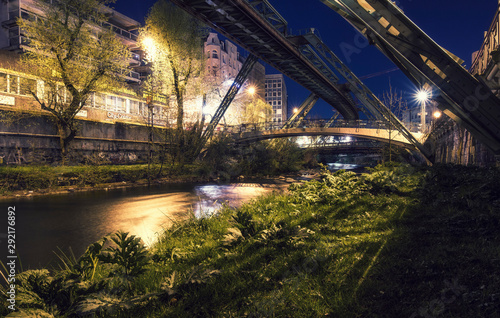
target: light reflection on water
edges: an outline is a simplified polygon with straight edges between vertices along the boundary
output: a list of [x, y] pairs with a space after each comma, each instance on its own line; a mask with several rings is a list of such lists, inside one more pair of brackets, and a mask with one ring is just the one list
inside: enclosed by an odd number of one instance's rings
[[[1, 201], [3, 206], [16, 205], [16, 246], [22, 260], [24, 269], [42, 267], [54, 262], [55, 256], [53, 252], [58, 248], [67, 253], [71, 247], [76, 257], [82, 254], [88, 245], [117, 230], [123, 230], [139, 237], [148, 245], [154, 242], [157, 234], [174, 223], [187, 219], [192, 215], [199, 217], [214, 214], [225, 201], [231, 206], [237, 206], [264, 193], [272, 191], [272, 188], [266, 188], [249, 184], [240, 184], [220, 185], [208, 184], [206, 185], [185, 185], [154, 188], [150, 190], [142, 188], [101, 191], [16, 199], [9, 201]], [[5, 220], [0, 220], [0, 227], [4, 225]], [[0, 243], [2, 249], [5, 242]]]
[[199, 199], [194, 206], [194, 215], [199, 218], [200, 217], [209, 216], [219, 210], [223, 203], [227, 203], [230, 207], [236, 207], [249, 200], [269, 192], [270, 188], [265, 188], [258, 186], [251, 186], [247, 184], [242, 185], [238, 184], [233, 184], [231, 185], [206, 185], [198, 187], [195, 187], [195, 192]]

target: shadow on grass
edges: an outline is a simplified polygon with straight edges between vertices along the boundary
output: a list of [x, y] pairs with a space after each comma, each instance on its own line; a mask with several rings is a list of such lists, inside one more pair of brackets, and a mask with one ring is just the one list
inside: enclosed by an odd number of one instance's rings
[[357, 299], [359, 306], [357, 311], [361, 317], [500, 317], [500, 189], [499, 185], [500, 173], [494, 169], [484, 169], [448, 166], [433, 168], [422, 188], [416, 195], [420, 203], [405, 214], [358, 292]]

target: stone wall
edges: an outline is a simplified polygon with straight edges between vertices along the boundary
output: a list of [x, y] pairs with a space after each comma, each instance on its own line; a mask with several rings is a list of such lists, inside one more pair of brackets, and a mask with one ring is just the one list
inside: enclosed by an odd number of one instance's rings
[[[147, 160], [148, 149], [149, 129], [144, 125], [119, 122], [108, 123], [85, 120], [77, 120], [78, 131], [77, 136], [69, 146], [70, 163], [85, 163], [88, 159], [108, 161], [118, 164], [124, 164], [142, 162]], [[7, 164], [46, 163], [53, 163], [60, 160], [60, 146], [56, 128], [49, 116], [40, 114], [15, 112], [0, 110], [0, 162]], [[154, 140], [160, 140], [158, 136]]]
[[436, 127], [426, 143], [430, 146], [434, 153], [436, 163], [449, 163], [465, 165], [480, 166], [484, 167], [498, 165], [494, 154], [483, 144], [474, 137], [471, 133], [448, 118], [444, 118]]

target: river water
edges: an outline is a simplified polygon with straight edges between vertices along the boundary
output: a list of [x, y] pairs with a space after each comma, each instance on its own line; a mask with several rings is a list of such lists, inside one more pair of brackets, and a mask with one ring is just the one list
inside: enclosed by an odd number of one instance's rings
[[162, 229], [193, 215], [197, 217], [214, 213], [225, 202], [232, 206], [237, 206], [260, 195], [271, 192], [277, 188], [276, 184], [268, 185], [255, 183], [223, 184], [199, 184], [166, 185], [149, 188], [129, 188], [55, 195], [39, 196], [0, 201], [0, 206], [5, 212], [0, 223], [1, 256], [4, 263], [7, 249], [6, 231], [7, 227], [7, 208], [14, 205], [16, 209], [16, 249], [24, 270], [56, 265], [57, 258], [54, 252], [60, 249], [65, 253], [72, 251], [77, 258], [86, 250], [88, 245], [117, 230], [122, 230], [138, 236], [148, 245], [155, 241], [155, 237]]
[[[7, 254], [7, 212], [9, 206], [15, 206], [16, 212], [15, 236], [16, 250], [24, 270], [58, 265], [55, 253], [60, 250], [68, 255], [71, 251], [78, 258], [90, 244], [111, 233], [122, 230], [141, 237], [146, 245], [151, 245], [159, 232], [177, 222], [182, 221], [192, 216], [199, 217], [212, 214], [218, 210], [223, 202], [235, 207], [256, 197], [277, 190], [281, 191], [287, 188], [287, 183], [282, 182], [277, 184], [247, 183], [219, 184], [184, 184], [166, 185], [150, 187], [127, 188], [65, 194], [25, 197], [9, 200], [0, 200], [0, 209], [4, 211], [0, 216], [0, 260], [5, 263]], [[328, 164], [330, 170], [335, 171], [341, 169], [356, 171], [363, 168], [363, 166], [341, 163], [343, 164]]]

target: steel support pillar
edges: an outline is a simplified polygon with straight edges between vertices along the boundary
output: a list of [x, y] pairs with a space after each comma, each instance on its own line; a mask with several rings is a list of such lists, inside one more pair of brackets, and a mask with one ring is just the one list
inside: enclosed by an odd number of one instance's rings
[[390, 59], [420, 88], [429, 83], [435, 90], [434, 99], [440, 103], [439, 107], [450, 117], [469, 131], [493, 151], [496, 155], [500, 155], [500, 100], [492, 92], [482, 79], [473, 77], [462, 65], [462, 61], [458, 58], [438, 45], [405, 15], [392, 1], [386, 0], [320, 0], [343, 17], [368, 39], [369, 43], [373, 44]]
[[293, 128], [297, 127], [304, 119], [315, 104], [318, 100], [320, 98], [313, 93], [311, 93], [306, 100], [302, 103], [297, 112], [292, 115], [284, 124], [282, 128], [282, 129]]
[[196, 153], [198, 154], [205, 145], [208, 140], [212, 137], [216, 127], [224, 115], [226, 111], [234, 99], [237, 94], [239, 90], [243, 85], [251, 70], [258, 59], [258, 57], [252, 54], [250, 54], [245, 61], [242, 66], [239, 72], [215, 113], [212, 118], [206, 129], [202, 134], [200, 142]]

